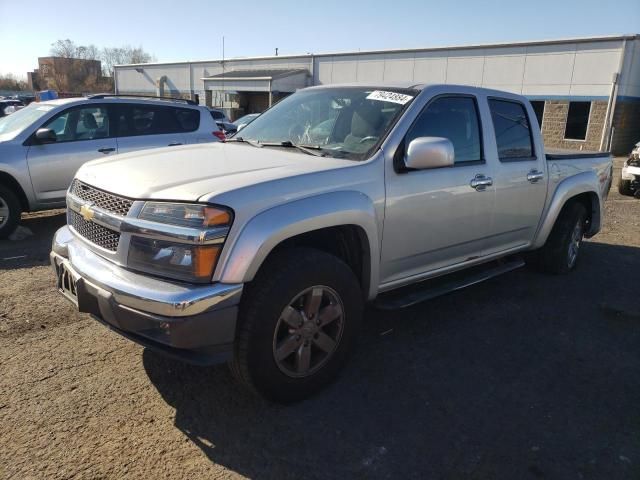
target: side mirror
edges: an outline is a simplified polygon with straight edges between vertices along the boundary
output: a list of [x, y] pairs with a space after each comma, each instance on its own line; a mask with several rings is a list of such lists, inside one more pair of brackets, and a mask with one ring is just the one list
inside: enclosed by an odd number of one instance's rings
[[35, 137], [38, 143], [41, 144], [53, 143], [57, 141], [57, 137], [55, 132], [51, 129], [45, 128], [41, 128], [36, 131]]
[[425, 169], [454, 166], [454, 148], [452, 143], [449, 139], [440, 137], [419, 137], [411, 141], [407, 148], [405, 159], [405, 166], [410, 169]]

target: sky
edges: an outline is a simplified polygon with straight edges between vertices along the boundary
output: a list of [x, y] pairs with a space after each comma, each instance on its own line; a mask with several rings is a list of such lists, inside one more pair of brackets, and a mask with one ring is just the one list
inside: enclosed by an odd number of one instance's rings
[[446, 1], [416, 0], [399, 1], [325, 0], [306, 2], [299, 0], [245, 0], [235, 3], [206, 0], [144, 0], [110, 0], [97, 4], [85, 1], [65, 0], [63, 9], [57, 9], [52, 1], [30, 0], [26, 7], [9, 0], [0, 1], [0, 74], [12, 73], [21, 77], [37, 66], [37, 56], [47, 56], [53, 41], [69, 38], [79, 45], [93, 44], [99, 47], [141, 46], [161, 62], [222, 58], [222, 36], [225, 36], [225, 58], [273, 55], [277, 47], [280, 55], [347, 51], [426, 47], [640, 33], [640, 0], [450, 0]]

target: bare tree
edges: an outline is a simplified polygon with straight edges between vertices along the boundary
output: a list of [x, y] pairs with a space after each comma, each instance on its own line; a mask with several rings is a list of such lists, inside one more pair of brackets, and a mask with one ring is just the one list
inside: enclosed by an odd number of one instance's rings
[[51, 44], [50, 52], [52, 56], [58, 57], [69, 58], [74, 58], [76, 53], [77, 47], [73, 41], [69, 39], [62, 40], [58, 39], [55, 43]]
[[0, 90], [16, 91], [20, 91], [27, 90], [27, 83], [23, 80], [16, 77], [16, 76], [12, 74], [0, 75]]
[[155, 57], [146, 51], [141, 47], [134, 48], [128, 45], [111, 48], [107, 47], [103, 48], [101, 58], [102, 61], [103, 75], [108, 76], [113, 76], [114, 68], [115, 65], [136, 63], [147, 63], [155, 61]]
[[[113, 77], [114, 65], [136, 63], [147, 63], [155, 61], [155, 57], [144, 50], [141, 46], [136, 48], [129, 45], [118, 47], [100, 49], [94, 45], [78, 45], [70, 39], [60, 39], [51, 45], [51, 56], [67, 59], [67, 63], [63, 74], [55, 75], [51, 80], [51, 88], [55, 88], [61, 91], [100, 91], [112, 90], [113, 79], [104, 77]], [[91, 65], [76, 60], [100, 60], [102, 67], [101, 77], [93, 71]]]

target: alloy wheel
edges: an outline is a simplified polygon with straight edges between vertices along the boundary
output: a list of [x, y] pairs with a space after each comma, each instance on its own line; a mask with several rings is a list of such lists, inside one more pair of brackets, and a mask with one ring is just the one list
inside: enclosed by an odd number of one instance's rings
[[278, 368], [286, 375], [292, 377], [305, 377], [313, 374], [325, 365], [334, 354], [339, 344], [344, 328], [344, 306], [337, 292], [327, 286], [313, 286], [299, 293], [284, 309], [280, 315], [273, 337], [273, 355]]

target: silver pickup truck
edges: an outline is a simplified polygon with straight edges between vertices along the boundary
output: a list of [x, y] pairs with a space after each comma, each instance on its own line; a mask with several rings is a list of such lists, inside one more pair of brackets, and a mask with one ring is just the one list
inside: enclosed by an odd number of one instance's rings
[[504, 92], [455, 85], [335, 85], [303, 89], [275, 105], [227, 142], [120, 155], [91, 162], [80, 168], [67, 194], [68, 224], [55, 234], [51, 256], [60, 292], [85, 312], [131, 340], [181, 359], [203, 364], [229, 360], [237, 377], [255, 391], [277, 401], [292, 401], [306, 397], [332, 380], [343, 365], [358, 330], [365, 302], [375, 302], [379, 308], [400, 308], [522, 266], [525, 261], [546, 272], [563, 274], [576, 267], [581, 240], [599, 232], [612, 171], [610, 154], [546, 154], [532, 107], [524, 97]]

